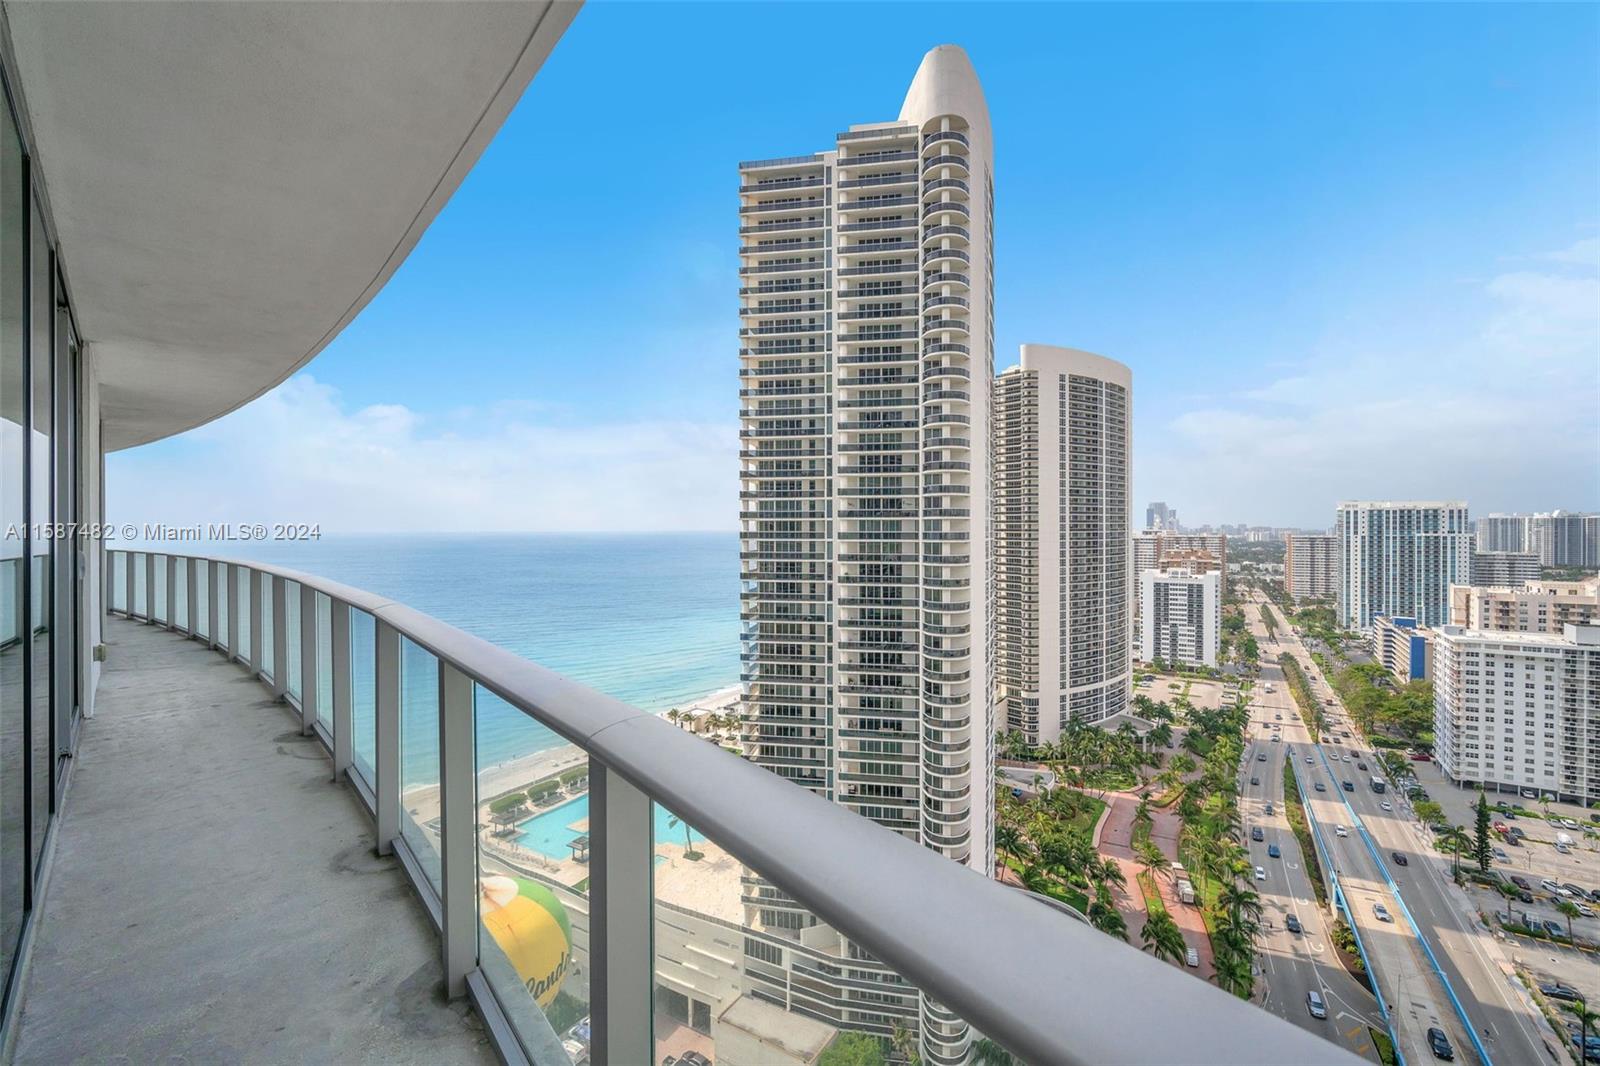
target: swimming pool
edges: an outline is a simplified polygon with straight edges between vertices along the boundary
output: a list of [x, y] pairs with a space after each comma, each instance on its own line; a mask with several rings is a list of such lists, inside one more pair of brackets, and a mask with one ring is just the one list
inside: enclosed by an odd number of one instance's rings
[[[588, 798], [586, 794], [542, 812], [518, 824], [517, 844], [556, 860], [571, 858], [570, 843], [588, 829], [572, 829], [573, 824], [584, 823], [588, 817]], [[671, 813], [659, 804], [653, 806], [655, 843], [683, 845], [685, 834], [684, 827], [669, 825]], [[691, 831], [691, 840], [703, 841], [704, 837], [697, 831]]]

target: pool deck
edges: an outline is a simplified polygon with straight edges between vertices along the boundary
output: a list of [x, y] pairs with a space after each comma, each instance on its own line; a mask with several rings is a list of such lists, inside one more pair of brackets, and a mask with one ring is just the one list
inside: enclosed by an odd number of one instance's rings
[[85, 722], [23, 995], [14, 1062], [490, 1063], [496, 1060], [478, 1019], [466, 1003], [441, 998], [438, 934], [395, 859], [374, 855], [371, 823], [350, 787], [331, 783], [331, 763], [316, 740], [301, 736], [295, 715], [242, 669], [195, 642], [150, 626], [110, 617], [104, 622], [109, 655], [98, 693], [96, 719]]

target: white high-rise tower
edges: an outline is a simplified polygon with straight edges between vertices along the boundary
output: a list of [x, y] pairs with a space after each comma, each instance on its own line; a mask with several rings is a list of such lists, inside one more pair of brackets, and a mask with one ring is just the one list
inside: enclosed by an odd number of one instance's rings
[[[992, 613], [988, 486], [992, 360], [992, 151], [987, 107], [973, 68], [961, 48], [946, 45], [926, 53], [896, 121], [851, 127], [828, 152], [741, 164], [741, 551], [745, 752], [753, 761], [988, 876], [993, 869]], [[925, 1056], [936, 1062], [962, 1061], [967, 1030], [933, 1004], [923, 1002], [919, 1022]], [[757, 918], [765, 928], [809, 928], [813, 917], [764, 892]], [[861, 1003], [844, 1002], [842, 1014], [884, 1013], [864, 991]], [[846, 981], [842, 999], [858, 995]]]
[[1097, 724], [1127, 709], [1131, 677], [1130, 630], [1134, 585], [1131, 556], [1131, 372], [1127, 366], [1088, 352], [1038, 345], [1022, 345], [1020, 363], [995, 379], [994, 484], [997, 636], [996, 703], [1001, 729], [1019, 731], [1034, 743], [1056, 741], [1070, 718]]

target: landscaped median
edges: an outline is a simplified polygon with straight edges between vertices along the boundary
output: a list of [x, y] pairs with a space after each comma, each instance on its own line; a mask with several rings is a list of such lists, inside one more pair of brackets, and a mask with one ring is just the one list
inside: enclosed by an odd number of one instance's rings
[[1328, 906], [1326, 887], [1320, 867], [1320, 859], [1302, 805], [1292, 762], [1287, 757], [1282, 766], [1285, 813], [1302, 853], [1306, 871], [1312, 882], [1313, 890], [1320, 905]]
[[1320, 742], [1320, 734], [1324, 727], [1322, 710], [1297, 659], [1286, 651], [1279, 656], [1279, 664], [1301, 714], [1314, 742]]

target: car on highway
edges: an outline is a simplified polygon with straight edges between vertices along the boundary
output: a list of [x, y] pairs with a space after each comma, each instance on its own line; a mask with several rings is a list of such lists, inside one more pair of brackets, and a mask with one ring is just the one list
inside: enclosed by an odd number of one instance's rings
[[1279, 742], [1281, 738], [1276, 734], [1271, 737], [1271, 742]]
[[1364, 761], [1358, 761], [1356, 765], [1358, 769], [1365, 771], [1369, 769], [1368, 764]]
[[1305, 756], [1304, 760], [1307, 765], [1310, 765], [1314, 762], [1313, 757], [1308, 755], [1309, 756]]
[[1260, 778], [1255, 776], [1251, 776], [1250, 783], [1252, 786], [1256, 786], [1260, 784]]
[[1263, 866], [1255, 866], [1255, 879], [1258, 881], [1266, 881], [1266, 872]]
[[1274, 812], [1274, 806], [1272, 802], [1267, 802], [1264, 807], [1264, 812], [1267, 816], [1271, 816]]
[[1326, 792], [1326, 787], [1324, 783], [1319, 781], [1315, 783], [1314, 787], [1316, 791], [1321, 792]]
[[1348, 837], [1348, 832], [1345, 826], [1341, 824], [1335, 826], [1335, 835], [1342, 838]]
[[1387, 801], [1383, 801], [1379, 803], [1381, 809], [1386, 812], [1392, 812], [1393, 809], [1392, 804]]
[[1253, 841], [1259, 842], [1264, 840], [1264, 833], [1261, 826], [1253, 826], [1251, 829], [1251, 837]]
[[1199, 966], [1199, 957], [1196, 949], [1192, 946], [1186, 949], [1185, 960], [1187, 967], [1196, 968]]
[[1286, 927], [1290, 932], [1298, 935], [1303, 932], [1303, 928], [1298, 918], [1295, 914], [1291, 913], [1286, 916], [1285, 923]]
[[1282, 721], [1282, 715], [1277, 713], [1274, 717], [1274, 721]]
[[1455, 1056], [1451, 1045], [1446, 1035], [1442, 1029], [1437, 1027], [1430, 1027], [1427, 1031], [1427, 1038], [1430, 1049], [1435, 1058], [1448, 1061], [1453, 1060]]
[[1548, 997], [1574, 1002], [1581, 1000], [1582, 996], [1576, 989], [1558, 982], [1542, 983], [1538, 986], [1541, 993]]
[[1391, 859], [1395, 865], [1404, 866], [1408, 866], [1408, 859], [1406, 855], [1398, 851], [1391, 851]]
[[1266, 753], [1260, 751], [1257, 755], [1257, 761], [1262, 762], [1266, 762]]
[[1341, 756], [1342, 762], [1349, 762], [1351, 757], [1347, 754]]
[[1282, 855], [1279, 846], [1275, 843], [1268, 846], [1268, 856], [1271, 858], [1278, 858]]
[[1310, 1015], [1317, 1019], [1327, 1019], [1326, 1007], [1320, 994], [1316, 991], [1309, 991], [1307, 995], [1307, 1005]]
[[1347, 780], [1342, 782], [1341, 782], [1343, 790], [1347, 792], [1354, 792], [1355, 788], [1353, 782]]
[[1389, 923], [1393, 923], [1393, 919], [1386, 907], [1383, 903], [1375, 903], [1373, 910], [1374, 916], [1380, 921]]

